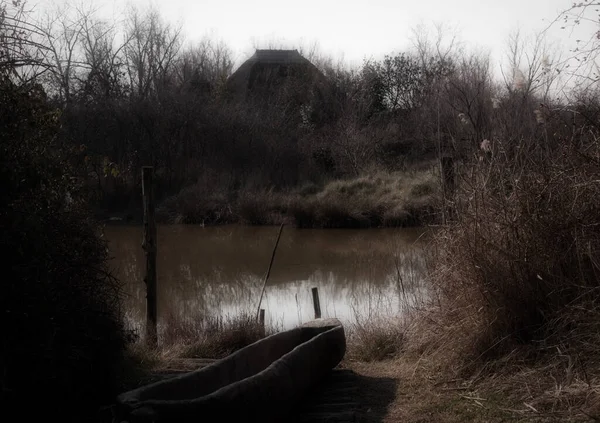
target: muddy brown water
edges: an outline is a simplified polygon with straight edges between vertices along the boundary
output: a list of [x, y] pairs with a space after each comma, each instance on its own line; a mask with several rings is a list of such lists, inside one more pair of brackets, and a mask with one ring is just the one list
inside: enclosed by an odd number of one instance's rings
[[[406, 304], [411, 304], [424, 295], [423, 275], [425, 264], [423, 249], [429, 237], [423, 229], [315, 230], [284, 227], [261, 307], [265, 309], [267, 325], [287, 329], [314, 317], [311, 288], [318, 286], [323, 317], [336, 317], [345, 322], [401, 313]], [[261, 290], [279, 228], [239, 226], [202, 227], [195, 225], [165, 225], [158, 227], [157, 257], [159, 325], [166, 318], [195, 319], [201, 316], [221, 316], [226, 319], [244, 312], [256, 313]], [[142, 226], [105, 226], [104, 235], [108, 241], [112, 272], [123, 281], [125, 294], [124, 313], [133, 327], [143, 323], [145, 314], [145, 257], [141, 247]]]

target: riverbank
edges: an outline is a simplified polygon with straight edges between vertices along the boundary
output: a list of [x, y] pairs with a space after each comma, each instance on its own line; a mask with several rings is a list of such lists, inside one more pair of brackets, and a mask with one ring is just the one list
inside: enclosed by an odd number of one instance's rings
[[350, 336], [349, 347], [343, 366], [356, 372], [366, 384], [362, 388], [364, 422], [439, 422], [443, 423], [476, 422], [590, 422], [600, 420], [600, 365], [587, 353], [580, 351], [581, 355], [567, 350], [568, 346], [556, 346], [545, 349], [534, 346], [515, 346], [511, 353], [494, 359], [479, 358], [463, 360], [454, 358], [453, 344], [441, 345], [426, 338], [432, 337], [431, 324], [438, 316], [430, 309], [418, 311], [402, 324], [395, 319], [382, 320], [366, 327], [368, 336], [360, 337]]
[[451, 375], [437, 372], [430, 361], [425, 358], [413, 357], [400, 357], [396, 359], [375, 363], [353, 362], [345, 363], [346, 367], [357, 373], [366, 382], [361, 388], [363, 403], [362, 421], [367, 422], [391, 423], [395, 422], [418, 423], [430, 422], [443, 423], [460, 423], [464, 422], [487, 423], [514, 422], [588, 422], [598, 421], [600, 408], [596, 389], [579, 380], [568, 385], [564, 385], [564, 379], [555, 379], [546, 366], [522, 367], [511, 372], [481, 375], [473, 378], [456, 378]]
[[[403, 283], [412, 272], [397, 275], [401, 320], [387, 317], [361, 320], [361, 324], [348, 328], [348, 351], [343, 365], [366, 376], [364, 380], [372, 384], [363, 388], [365, 421], [450, 422], [474, 421], [479, 422], [529, 421], [542, 422], [579, 422], [600, 420], [600, 296], [600, 209], [597, 199], [600, 195], [600, 145], [595, 141], [583, 151], [559, 150], [545, 156], [532, 155], [525, 160], [503, 156], [484, 157], [463, 170], [453, 201], [454, 221], [438, 230], [424, 250], [431, 254], [421, 273], [427, 286], [406, 290]], [[360, 267], [373, 271], [382, 267], [375, 262], [364, 262]], [[424, 301], [403, 302], [408, 291]], [[366, 290], [362, 296], [374, 301], [379, 299]], [[343, 267], [354, 261], [345, 256]]]
[[160, 223], [182, 223], [208, 225], [239, 223], [250, 225], [273, 225], [285, 223], [301, 228], [356, 228], [420, 226], [438, 221], [440, 194], [439, 179], [432, 167], [424, 166], [406, 172], [386, 173], [380, 172], [349, 179], [335, 180], [322, 184], [307, 184], [287, 192], [262, 189], [246, 189], [234, 191], [220, 190], [216, 187], [201, 183], [186, 188], [176, 195], [163, 201], [157, 209], [157, 218]]
[[[576, 358], [557, 354], [537, 362], [527, 362], [519, 359], [519, 353], [494, 363], [488, 362], [466, 376], [457, 368], [441, 368], [438, 355], [420, 352], [414, 349], [414, 342], [408, 337], [416, 328], [401, 332], [396, 320], [390, 319], [387, 326], [381, 319], [378, 324], [367, 326], [370, 336], [358, 335], [355, 326], [348, 326], [348, 351], [340, 367], [350, 370], [359, 376], [360, 417], [362, 422], [439, 422], [443, 423], [476, 422], [573, 422], [596, 421], [600, 415], [600, 397], [596, 380], [597, 368], [588, 368], [588, 380], [575, 370]], [[173, 338], [158, 352], [150, 352], [141, 344], [134, 344], [130, 350], [130, 356], [136, 364], [136, 372], [129, 374], [128, 389], [153, 380], [164, 374], [193, 370], [200, 356], [208, 351], [222, 351], [210, 358], [220, 358], [249, 342], [256, 332], [251, 325], [239, 324], [247, 320], [243, 317], [220, 327], [222, 331], [214, 332], [212, 336], [191, 344], [181, 328], [177, 328], [167, 336], [181, 336], [189, 342], [178, 346]], [[237, 340], [236, 348], [226, 351], [221, 349], [224, 338]], [[384, 354], [376, 345], [386, 346]]]

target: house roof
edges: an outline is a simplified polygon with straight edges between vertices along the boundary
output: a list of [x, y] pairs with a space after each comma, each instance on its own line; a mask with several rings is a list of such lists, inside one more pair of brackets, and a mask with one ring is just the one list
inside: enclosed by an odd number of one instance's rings
[[252, 85], [252, 81], [260, 72], [264, 72], [264, 69], [280, 66], [290, 66], [297, 69], [303, 69], [302, 72], [317, 76], [318, 79], [323, 77], [319, 70], [308, 60], [301, 55], [296, 49], [290, 50], [257, 49], [254, 54], [239, 67], [230, 77], [228, 82], [231, 87], [235, 87], [236, 91], [241, 92], [245, 91]]
[[257, 62], [265, 63], [286, 64], [295, 64], [293, 63], [302, 64], [308, 62], [308, 60], [301, 56], [297, 50], [275, 50], [257, 49], [255, 53], [249, 60]]

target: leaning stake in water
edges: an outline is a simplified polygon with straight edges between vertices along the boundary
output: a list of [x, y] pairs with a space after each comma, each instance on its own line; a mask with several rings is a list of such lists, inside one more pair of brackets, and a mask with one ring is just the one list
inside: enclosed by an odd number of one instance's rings
[[270, 274], [277, 248], [281, 235], [284, 224], [282, 223], [279, 229], [278, 235], [274, 247], [269, 265], [268, 270], [265, 276], [257, 309], [257, 320], [259, 319], [259, 315], [262, 301], [267, 282]]

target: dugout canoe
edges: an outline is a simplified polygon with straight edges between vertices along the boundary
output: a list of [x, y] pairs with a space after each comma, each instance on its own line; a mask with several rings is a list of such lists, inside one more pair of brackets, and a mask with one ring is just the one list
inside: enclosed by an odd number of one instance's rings
[[256, 342], [209, 366], [169, 379], [150, 384], [119, 395], [113, 410], [113, 422], [143, 423], [259, 422], [279, 421], [325, 376], [342, 361], [346, 348], [346, 340], [343, 325], [336, 319], [319, 319], [290, 330], [274, 334]]

